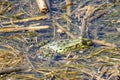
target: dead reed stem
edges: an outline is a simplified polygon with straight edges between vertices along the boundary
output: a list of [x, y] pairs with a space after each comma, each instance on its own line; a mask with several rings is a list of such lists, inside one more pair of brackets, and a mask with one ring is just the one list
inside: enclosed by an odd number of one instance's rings
[[48, 29], [50, 27], [48, 26], [38, 26], [36, 27], [14, 27], [16, 28], [12, 27], [4, 28], [0, 28], [0, 33], [11, 32], [13, 32], [25, 30], [32, 31], [37, 30]]
[[101, 45], [107, 46], [112, 48], [116, 48], [116, 45], [111, 43], [109, 43], [103, 40], [92, 40], [92, 42], [96, 44]]
[[[71, 13], [71, 6], [69, 6], [71, 5], [67, 6], [67, 15], [69, 15], [70, 17]], [[71, 1], [69, 0], [64, 0], [66, 1], [66, 5], [71, 3]]]
[[41, 13], [45, 13], [49, 12], [49, 10], [46, 0], [36, 0], [36, 1], [41, 12]]
[[[45, 15], [41, 16], [39, 16], [31, 18], [29, 18], [18, 20], [13, 20], [12, 23], [24, 22], [36, 20], [46, 19], [48, 17]], [[3, 22], [2, 24], [11, 24], [11, 21], [7, 22]]]
[[86, 32], [87, 34], [86, 30], [87, 32], [86, 22], [84, 18], [80, 21], [82, 22], [81, 31], [81, 35], [84, 37], [86, 37]]

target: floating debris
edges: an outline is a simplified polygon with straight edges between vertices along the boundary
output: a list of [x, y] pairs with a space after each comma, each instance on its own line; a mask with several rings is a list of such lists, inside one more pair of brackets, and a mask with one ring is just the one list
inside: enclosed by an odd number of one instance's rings
[[45, 13], [49, 12], [48, 4], [47, 4], [46, 0], [36, 0], [37, 3], [41, 12], [41, 13]]

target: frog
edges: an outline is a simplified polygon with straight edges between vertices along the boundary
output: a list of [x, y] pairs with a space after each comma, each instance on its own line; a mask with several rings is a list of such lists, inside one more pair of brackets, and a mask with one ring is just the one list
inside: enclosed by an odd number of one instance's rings
[[84, 51], [92, 46], [92, 41], [91, 40], [87, 38], [83, 38], [82, 36], [79, 37], [75, 39], [70, 40], [72, 39], [67, 39], [55, 41], [48, 43], [40, 48], [40, 52], [43, 54], [50, 54], [50, 55], [55, 53], [62, 54], [66, 54], [70, 52], [79, 51]]

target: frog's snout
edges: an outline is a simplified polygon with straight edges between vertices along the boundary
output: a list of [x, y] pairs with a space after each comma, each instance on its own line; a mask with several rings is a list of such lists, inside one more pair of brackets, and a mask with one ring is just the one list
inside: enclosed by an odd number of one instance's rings
[[92, 46], [93, 44], [91, 40], [83, 40], [82, 44], [88, 46]]
[[90, 39], [87, 43], [87, 45], [92, 46], [93, 44], [91, 40]]

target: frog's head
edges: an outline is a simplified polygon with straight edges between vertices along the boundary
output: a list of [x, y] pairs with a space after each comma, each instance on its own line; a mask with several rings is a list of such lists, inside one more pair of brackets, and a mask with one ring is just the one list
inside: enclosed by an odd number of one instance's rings
[[86, 38], [82, 38], [82, 42], [83, 48], [87, 48], [93, 45], [91, 40]]

